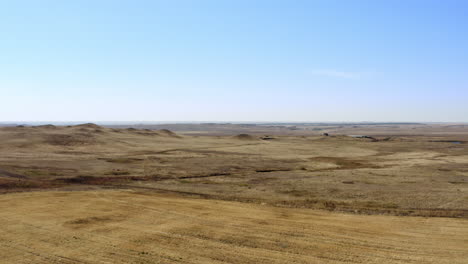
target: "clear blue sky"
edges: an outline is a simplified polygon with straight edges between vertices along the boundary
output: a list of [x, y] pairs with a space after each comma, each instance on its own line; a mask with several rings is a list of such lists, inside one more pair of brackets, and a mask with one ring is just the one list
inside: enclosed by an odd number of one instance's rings
[[0, 0], [0, 121], [117, 121], [447, 121], [468, 121], [468, 1], [391, 0], [387, 1], [310, 1], [236, 0], [189, 1], [167, 0], [162, 1], [114, 0], [38, 1]]

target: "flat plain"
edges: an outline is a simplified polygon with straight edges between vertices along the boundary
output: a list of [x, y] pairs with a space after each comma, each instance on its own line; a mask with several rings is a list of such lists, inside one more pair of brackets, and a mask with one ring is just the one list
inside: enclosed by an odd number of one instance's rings
[[[463, 124], [386, 124], [242, 125], [228, 124], [136, 126], [132, 129], [121, 126], [104, 127], [91, 124], [69, 126], [13, 126], [0, 128], [0, 251], [0, 263], [468, 263], [468, 126]], [[352, 137], [348, 135], [365, 135], [369, 137]]]

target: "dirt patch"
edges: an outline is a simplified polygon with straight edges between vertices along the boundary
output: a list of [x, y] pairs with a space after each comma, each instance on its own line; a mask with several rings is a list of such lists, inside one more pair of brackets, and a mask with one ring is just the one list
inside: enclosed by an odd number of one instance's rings
[[240, 134], [238, 135], [237, 135], [233, 137], [234, 139], [243, 140], [255, 140], [255, 137], [252, 136], [248, 134]]
[[382, 168], [382, 166], [376, 165], [364, 160], [349, 159], [340, 157], [313, 157], [315, 158], [310, 158], [311, 161], [315, 161], [319, 162], [336, 164], [339, 167], [335, 168], [327, 168], [322, 170], [335, 170], [339, 169], [343, 170], [350, 169], [373, 168]]
[[131, 163], [139, 162], [144, 160], [143, 158], [139, 158], [123, 157], [118, 157], [116, 158], [98, 158], [98, 160], [104, 160], [111, 163], [120, 163], [124, 164]]
[[354, 181], [342, 181], [343, 184], [354, 184]]
[[60, 182], [72, 184], [77, 184], [100, 185], [105, 185], [125, 182], [132, 181], [146, 181], [152, 179], [152, 177], [140, 176], [106, 176], [102, 177], [92, 176], [77, 176], [77, 177], [61, 179], [57, 179], [54, 181], [59, 182]]
[[75, 220], [66, 221], [63, 226], [74, 228], [83, 228], [88, 227], [94, 225], [104, 225], [108, 223], [118, 222], [122, 221], [127, 218], [121, 215], [106, 215], [104, 216], [93, 216], [81, 218], [73, 219]]

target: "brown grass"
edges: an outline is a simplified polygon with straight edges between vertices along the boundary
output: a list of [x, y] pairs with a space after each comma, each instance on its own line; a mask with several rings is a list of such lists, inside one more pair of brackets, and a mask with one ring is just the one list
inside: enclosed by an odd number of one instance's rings
[[4, 195], [0, 197], [0, 205], [4, 206], [0, 213], [0, 257], [4, 263], [156, 263], [278, 263], [460, 263], [465, 263], [467, 254], [466, 239], [468, 232], [466, 220], [460, 219], [351, 215], [306, 209], [276, 208], [263, 205], [251, 205], [235, 202], [213, 201], [202, 199], [182, 198], [166, 194], [156, 194], [148, 192], [108, 191], [81, 191], [77, 192], [40, 192]]
[[[268, 133], [257, 134], [257, 127], [245, 133], [255, 138], [266, 138], [274, 140], [242, 140], [231, 133], [225, 136], [189, 135], [180, 136], [169, 131], [138, 129], [114, 129], [88, 124], [80, 126], [58, 127], [20, 127], [0, 128], [0, 202], [3, 209], [0, 213], [0, 258], [8, 263], [53, 263], [62, 260], [71, 263], [223, 263], [304, 263], [317, 262], [406, 263], [462, 263], [467, 253], [465, 245], [468, 189], [468, 150], [465, 144], [453, 144], [448, 141], [468, 141], [460, 133], [454, 138], [454, 128], [444, 128], [451, 133], [444, 135], [435, 127], [422, 134], [390, 135], [370, 127], [378, 141], [356, 139], [345, 136], [280, 135], [273, 126]], [[304, 133], [291, 129], [290, 133]]]

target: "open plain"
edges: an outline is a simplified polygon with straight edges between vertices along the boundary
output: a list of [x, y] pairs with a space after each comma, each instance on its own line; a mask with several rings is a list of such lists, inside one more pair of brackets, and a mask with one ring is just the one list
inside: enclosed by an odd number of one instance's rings
[[93, 124], [64, 126], [12, 126], [0, 128], [0, 263], [468, 263], [468, 126], [461, 124], [390, 124], [238, 125], [228, 124], [116, 127], [104, 127]]

